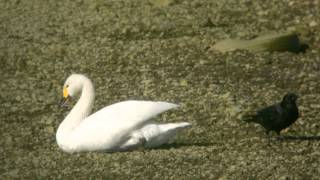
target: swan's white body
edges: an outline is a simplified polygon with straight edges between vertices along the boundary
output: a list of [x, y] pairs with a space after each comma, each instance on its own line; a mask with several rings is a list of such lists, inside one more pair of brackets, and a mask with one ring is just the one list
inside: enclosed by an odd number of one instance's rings
[[109, 152], [130, 150], [140, 146], [150, 148], [159, 146], [166, 142], [179, 130], [190, 126], [190, 124], [185, 122], [181, 123], [176, 123], [160, 124], [150, 121], [151, 118], [170, 109], [179, 107], [175, 104], [164, 102], [140, 101], [124, 101], [108, 106], [89, 116], [91, 111], [94, 99], [94, 89], [90, 80], [83, 75], [73, 74], [67, 80], [65, 84], [68, 92], [68, 96], [72, 96], [81, 92], [80, 98], [75, 106], [59, 126], [56, 136], [57, 142], [60, 148], [67, 152], [96, 151], [105, 151]]

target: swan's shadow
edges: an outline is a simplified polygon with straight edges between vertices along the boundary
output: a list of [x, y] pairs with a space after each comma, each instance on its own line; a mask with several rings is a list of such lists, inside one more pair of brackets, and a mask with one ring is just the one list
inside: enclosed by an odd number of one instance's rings
[[320, 136], [292, 136], [288, 135], [290, 136], [283, 136], [280, 138], [278, 138], [282, 140], [286, 140], [301, 141], [320, 141]]
[[215, 143], [199, 142], [197, 143], [173, 143], [163, 144], [162, 146], [154, 148], [150, 148], [156, 150], [161, 150], [161, 149], [165, 150], [172, 149], [177, 149], [185, 147], [198, 146], [205, 146], [203, 147], [213, 146], [214, 144]]
[[215, 144], [213, 143], [205, 143], [202, 142], [198, 143], [172, 143], [164, 144], [159, 147], [151, 148], [147, 148], [141, 147], [129, 149], [110, 151], [101, 151], [103, 152], [110, 153], [127, 152], [136, 152], [134, 151], [146, 152], [152, 150], [162, 150], [177, 149], [185, 147], [197, 146], [200, 147], [202, 146], [207, 147], [212, 146]]

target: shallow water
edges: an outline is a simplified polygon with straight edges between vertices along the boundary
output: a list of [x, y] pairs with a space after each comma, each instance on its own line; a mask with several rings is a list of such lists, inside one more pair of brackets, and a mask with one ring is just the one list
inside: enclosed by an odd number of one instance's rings
[[[318, 115], [320, 108], [319, 86], [320, 64], [320, 24], [319, 1], [290, 1], [248, 2], [243, 0], [234, 2], [216, 1], [173, 1], [169, 6], [155, 7], [147, 1], [136, 0], [126, 1], [34, 1], [0, 1], [0, 59], [1, 63], [0, 96], [1, 103], [0, 114], [0, 156], [1, 160], [0, 179], [53, 177], [57, 178], [98, 177], [125, 179], [212, 179], [248, 178], [274, 179], [295, 177], [308, 179], [319, 177], [320, 173], [320, 128]], [[162, 122], [172, 122], [187, 121], [194, 125], [191, 129], [183, 132], [172, 142], [158, 149], [119, 153], [93, 153], [67, 154], [58, 149], [55, 140], [55, 131], [69, 109], [59, 107], [63, 82], [72, 73], [84, 73], [92, 79], [96, 88], [95, 110], [118, 101], [129, 99], [162, 100], [181, 104], [181, 108], [162, 115], [156, 119]], [[233, 37], [247, 39], [269, 31], [283, 31], [296, 28], [310, 47], [305, 54], [236, 51], [224, 54], [211, 50], [214, 43], [224, 38]], [[293, 91], [301, 95], [298, 103], [302, 117], [291, 127], [282, 133], [286, 138], [281, 141], [273, 138], [269, 141], [261, 127], [241, 121], [241, 115], [278, 101], [287, 91]], [[213, 25], [205, 26], [209, 17]]]

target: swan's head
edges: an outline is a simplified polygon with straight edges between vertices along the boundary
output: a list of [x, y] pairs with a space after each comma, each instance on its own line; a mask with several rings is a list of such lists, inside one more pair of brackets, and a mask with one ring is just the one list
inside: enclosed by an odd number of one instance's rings
[[71, 99], [78, 96], [81, 92], [83, 87], [83, 84], [88, 81], [90, 81], [86, 76], [79, 74], [73, 74], [69, 76], [65, 82], [63, 88], [63, 93], [64, 103], [62, 104], [65, 104]]

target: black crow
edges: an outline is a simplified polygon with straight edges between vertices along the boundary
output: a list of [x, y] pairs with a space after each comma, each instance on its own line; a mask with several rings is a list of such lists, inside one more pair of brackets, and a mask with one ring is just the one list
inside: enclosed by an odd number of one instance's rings
[[296, 100], [299, 99], [297, 95], [293, 93], [287, 93], [283, 98], [281, 102], [265, 108], [260, 110], [254, 115], [249, 115], [245, 117], [244, 121], [257, 123], [263, 126], [266, 130], [266, 134], [269, 134], [269, 131], [275, 131], [279, 136], [281, 130], [287, 128], [297, 120], [299, 116], [299, 113], [298, 108], [296, 104]]

